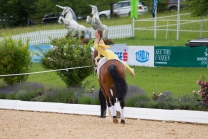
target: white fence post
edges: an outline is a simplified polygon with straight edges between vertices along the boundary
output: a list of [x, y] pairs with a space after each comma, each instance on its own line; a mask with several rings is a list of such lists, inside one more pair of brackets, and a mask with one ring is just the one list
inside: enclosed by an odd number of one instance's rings
[[167, 20], [167, 24], [166, 31], [166, 40], [168, 35], [168, 30], [169, 20]]

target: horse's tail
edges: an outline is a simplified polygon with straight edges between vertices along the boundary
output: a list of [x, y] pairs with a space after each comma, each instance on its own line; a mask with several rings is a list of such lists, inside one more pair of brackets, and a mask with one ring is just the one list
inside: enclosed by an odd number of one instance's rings
[[118, 71], [116, 65], [112, 64], [108, 67], [108, 70], [112, 78], [115, 85], [114, 89], [115, 87], [116, 97], [117, 97], [119, 101], [124, 101], [124, 99], [127, 93], [128, 88], [126, 80], [121, 75]]

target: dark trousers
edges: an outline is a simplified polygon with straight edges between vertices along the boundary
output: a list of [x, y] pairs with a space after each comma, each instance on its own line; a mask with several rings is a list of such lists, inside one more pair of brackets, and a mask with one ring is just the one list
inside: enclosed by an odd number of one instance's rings
[[101, 88], [100, 87], [99, 94], [99, 99], [101, 107], [101, 111], [102, 111], [106, 110], [107, 106], [105, 98], [102, 92]]

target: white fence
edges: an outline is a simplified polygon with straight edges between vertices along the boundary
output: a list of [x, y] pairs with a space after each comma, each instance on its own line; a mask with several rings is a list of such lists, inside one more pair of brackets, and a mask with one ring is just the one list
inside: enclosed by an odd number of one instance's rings
[[[30, 38], [30, 44], [34, 44], [33, 45], [37, 44], [46, 43], [50, 43], [50, 37], [51, 39], [63, 37], [67, 34], [67, 29], [57, 29], [55, 30], [45, 30], [32, 32], [21, 34], [11, 36], [16, 40], [20, 38], [22, 38], [23, 42], [26, 42], [27, 38]], [[132, 37], [132, 25], [130, 24], [126, 24], [128, 25], [111, 26], [109, 26], [108, 37], [110, 39], [119, 38]], [[95, 38], [94, 33], [94, 29], [90, 28], [89, 28], [91, 32], [92, 36], [92, 38]], [[0, 40], [4, 39], [1, 36]]]
[[[177, 27], [179, 25], [178, 30], [180, 32], [186, 32], [188, 33], [197, 32], [199, 33], [199, 37], [201, 38], [203, 37], [203, 33], [207, 33], [208, 31], [203, 29], [203, 23], [204, 23], [208, 22], [208, 19], [202, 19], [202, 18], [199, 20], [181, 20], [175, 19], [173, 18], [177, 18], [178, 15], [172, 15], [170, 16], [157, 17], [156, 21], [156, 25], [152, 26], [142, 27], [136, 27], [134, 26], [136, 22], [151, 22], [155, 24], [154, 22], [154, 18], [143, 19], [133, 20], [134, 31], [139, 30], [151, 30], [155, 32], [155, 35], [157, 31], [165, 31], [166, 33], [165, 39], [166, 38], [167, 40], [168, 36], [168, 32], [177, 32], [177, 29], [172, 29], [168, 27]], [[200, 23], [200, 28], [199, 30], [189, 29], [181, 29], [181, 27], [179, 26], [184, 25], [190, 24], [192, 23]], [[183, 13], [185, 14], [180, 14], [180, 18], [182, 16], [187, 16], [191, 14], [189, 13]], [[162, 21], [163, 23], [162, 25], [160, 24]], [[165, 25], [164, 23], [165, 21], [166, 23]], [[156, 36], [153, 37], [157, 38], [156, 37]], [[171, 23], [174, 22], [176, 23]], [[177, 35], [176, 37], [178, 38]], [[179, 24], [178, 23], [179, 21]], [[161, 25], [158, 25], [159, 24]]]

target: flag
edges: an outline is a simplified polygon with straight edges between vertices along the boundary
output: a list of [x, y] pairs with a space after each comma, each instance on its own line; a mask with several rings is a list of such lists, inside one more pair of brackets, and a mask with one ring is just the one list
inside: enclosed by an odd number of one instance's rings
[[139, 0], [131, 0], [130, 3], [131, 8], [131, 12], [130, 15], [131, 13], [131, 18], [133, 18], [137, 19], [138, 17], [138, 4]]
[[159, 0], [153, 0], [152, 9], [152, 13], [153, 19], [155, 16], [156, 9], [158, 1]]

